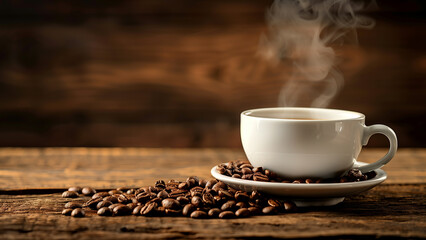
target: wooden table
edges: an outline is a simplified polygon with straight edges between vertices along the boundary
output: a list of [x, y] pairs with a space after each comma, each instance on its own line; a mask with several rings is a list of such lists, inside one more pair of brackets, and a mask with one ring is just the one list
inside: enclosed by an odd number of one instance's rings
[[[157, 149], [123, 148], [92, 149], [84, 148], [62, 148], [28, 149], [5, 148], [0, 150], [0, 239], [20, 239], [37, 238], [62, 239], [66, 238], [85, 239], [185, 238], [317, 238], [330, 239], [353, 238], [426, 238], [426, 170], [426, 149], [400, 149], [395, 157], [384, 169], [388, 174], [388, 178], [384, 183], [369, 191], [356, 196], [349, 197], [342, 203], [336, 206], [300, 209], [295, 213], [273, 216], [259, 216], [243, 219], [224, 220], [220, 219], [212, 219], [198, 220], [180, 217], [140, 217], [130, 216], [109, 218], [91, 215], [81, 219], [63, 216], [59, 213], [68, 199], [61, 198], [61, 192], [71, 185], [90, 186], [100, 189], [108, 189], [124, 186], [136, 187], [150, 185], [160, 178], [166, 180], [173, 179], [182, 180], [191, 175], [197, 175], [204, 178], [210, 178], [210, 168], [216, 164], [245, 157], [241, 150], [219, 149]], [[373, 161], [385, 153], [385, 149], [365, 149], [359, 159], [368, 162]]]

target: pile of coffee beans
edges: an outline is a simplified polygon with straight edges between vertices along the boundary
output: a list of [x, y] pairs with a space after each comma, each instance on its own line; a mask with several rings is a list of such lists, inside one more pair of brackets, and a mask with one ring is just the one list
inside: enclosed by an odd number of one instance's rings
[[363, 181], [374, 178], [376, 176], [376, 172], [372, 171], [364, 174], [358, 169], [351, 169], [346, 175], [339, 178], [321, 179], [313, 179], [309, 178], [299, 179], [286, 179], [278, 177], [275, 173], [267, 169], [263, 169], [262, 167], [253, 167], [248, 161], [242, 160], [240, 161], [233, 161], [223, 164], [218, 165], [216, 169], [218, 173], [235, 178], [238, 178], [248, 180], [268, 182], [294, 183], [297, 184], [304, 183], [308, 184], [317, 183], [337, 183], [352, 182]]
[[61, 195], [65, 198], [74, 198], [83, 196], [86, 200], [85, 202], [73, 201], [66, 203], [62, 214], [75, 217], [84, 217], [87, 212], [95, 212], [100, 216], [122, 216], [126, 215], [145, 216], [182, 216], [194, 218], [222, 218], [222, 219], [247, 217], [255, 215], [266, 215], [277, 214], [296, 211], [296, 205], [292, 202], [270, 198], [256, 191], [250, 192], [237, 191], [224, 183], [215, 179], [209, 180], [205, 180], [192, 176], [183, 181], [179, 181], [171, 180], [167, 182], [159, 180], [152, 186], [140, 188], [118, 188], [113, 190], [98, 192], [92, 188], [71, 187]]

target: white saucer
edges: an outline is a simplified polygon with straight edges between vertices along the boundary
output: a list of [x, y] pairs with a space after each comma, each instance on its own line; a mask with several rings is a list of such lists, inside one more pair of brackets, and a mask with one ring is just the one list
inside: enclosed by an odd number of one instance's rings
[[[294, 201], [298, 207], [317, 206], [330, 206], [335, 205], [343, 201], [346, 196], [357, 194], [368, 190], [383, 182], [387, 177], [386, 172], [380, 169], [375, 170], [376, 174], [374, 178], [368, 180], [357, 182], [335, 183], [296, 184], [290, 183], [264, 182], [229, 177], [218, 173], [215, 166], [211, 170], [211, 175], [218, 180], [222, 181], [235, 189], [246, 191], [257, 191], [287, 199]], [[361, 166], [367, 163], [359, 162], [358, 161], [357, 166]]]

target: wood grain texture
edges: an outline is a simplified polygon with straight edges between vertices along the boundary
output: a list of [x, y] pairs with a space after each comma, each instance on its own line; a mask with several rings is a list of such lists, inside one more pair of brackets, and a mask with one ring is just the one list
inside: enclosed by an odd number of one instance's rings
[[[210, 178], [210, 169], [219, 163], [245, 158], [243, 151], [238, 149], [157, 149], [131, 148], [57, 148], [35, 149], [4, 148], [0, 150], [0, 190], [12, 189], [66, 188], [72, 185], [90, 185], [96, 188], [113, 188], [125, 185], [132, 186], [142, 186], [151, 184], [160, 178], [184, 180], [190, 175], [197, 175], [203, 178]], [[388, 174], [388, 178], [385, 183], [426, 183], [426, 149], [400, 149], [393, 160], [383, 168]], [[381, 157], [386, 153], [386, 149], [364, 149], [359, 157], [359, 161], [373, 162]]]
[[[60, 213], [67, 199], [62, 198], [60, 193], [63, 189], [72, 185], [92, 186], [97, 188], [108, 189], [123, 186], [144, 186], [151, 185], [158, 179], [176, 179], [183, 180], [190, 175], [197, 175], [204, 178], [210, 178], [209, 170], [215, 164], [244, 157], [242, 150], [222, 149], [154, 149], [132, 148], [54, 148], [38, 149], [2, 148], [0, 154], [0, 239], [148, 239], [172, 238], [177, 239], [196, 239], [229, 238], [233, 239], [296, 238], [343, 239], [358, 238], [398, 239], [402, 238], [421, 239], [426, 238], [426, 190], [425, 171], [426, 149], [400, 149], [393, 161], [384, 168], [390, 176], [385, 183], [359, 195], [347, 197], [343, 203], [330, 207], [302, 208], [299, 212], [273, 216], [260, 216], [244, 219], [223, 220], [215, 219], [196, 220], [182, 217], [137, 217], [133, 216], [119, 217], [100, 217], [89, 211], [85, 218], [79, 219], [62, 216]], [[359, 159], [367, 162], [374, 161], [385, 153], [385, 149], [365, 149]], [[82, 197], [77, 201], [85, 201]]]

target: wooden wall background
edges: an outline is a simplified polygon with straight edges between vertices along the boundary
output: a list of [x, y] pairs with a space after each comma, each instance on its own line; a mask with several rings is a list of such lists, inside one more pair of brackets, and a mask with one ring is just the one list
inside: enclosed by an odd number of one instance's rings
[[[0, 146], [133, 146], [156, 147], [240, 147], [239, 132], [239, 113], [245, 109], [276, 106], [279, 90], [289, 76], [290, 66], [273, 67], [261, 60], [256, 54], [260, 36], [265, 30], [264, 14], [271, 1], [244, 0], [182, 1], [151, 0], [147, 1], [24, 1], [0, 1]], [[426, 147], [425, 133], [426, 113], [426, 18], [425, 3], [421, 1], [379, 1], [379, 9], [366, 13], [378, 21], [374, 30], [358, 30], [360, 48], [348, 47], [342, 49], [343, 60], [341, 68], [345, 76], [345, 86], [329, 107], [359, 111], [367, 114], [367, 124], [384, 123], [395, 129], [402, 147]], [[371, 146], [388, 146], [384, 138], [374, 137]]]

